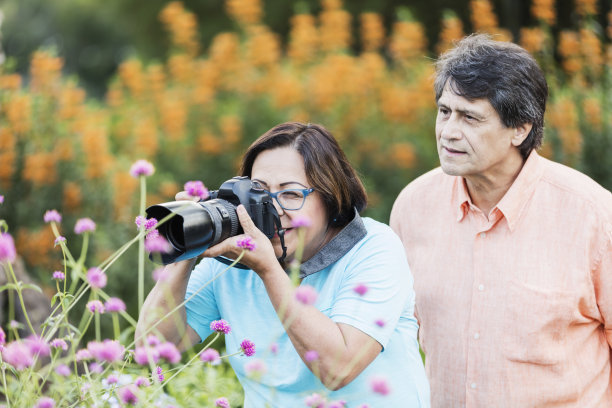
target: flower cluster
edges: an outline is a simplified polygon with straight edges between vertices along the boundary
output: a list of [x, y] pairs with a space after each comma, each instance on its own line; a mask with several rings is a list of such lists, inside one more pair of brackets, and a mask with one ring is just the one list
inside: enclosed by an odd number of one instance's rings
[[218, 320], [216, 320], [212, 322], [211, 321], [210, 327], [213, 331], [225, 334], [229, 334], [231, 332], [231, 328], [228, 322], [222, 319]]
[[201, 200], [206, 200], [209, 196], [209, 192], [208, 190], [201, 181], [189, 181], [184, 184], [184, 189], [191, 197], [195, 197]]
[[241, 342], [240, 347], [243, 353], [248, 357], [253, 356], [255, 353], [255, 344], [249, 340], [247, 339], [246, 339]]
[[246, 236], [242, 238], [241, 238], [236, 241], [236, 246], [239, 248], [249, 251], [254, 251], [256, 247], [255, 243], [250, 236]]

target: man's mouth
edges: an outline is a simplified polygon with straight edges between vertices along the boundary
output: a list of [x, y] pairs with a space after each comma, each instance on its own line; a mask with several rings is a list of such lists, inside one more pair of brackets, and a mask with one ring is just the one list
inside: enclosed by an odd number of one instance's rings
[[460, 150], [457, 150], [449, 147], [443, 146], [443, 149], [449, 153], [454, 154], [465, 154], [465, 152]]

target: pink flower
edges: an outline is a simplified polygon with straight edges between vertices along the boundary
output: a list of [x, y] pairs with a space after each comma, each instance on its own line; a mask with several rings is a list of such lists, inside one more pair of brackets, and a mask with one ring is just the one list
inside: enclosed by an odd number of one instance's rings
[[364, 284], [357, 284], [353, 289], [354, 292], [363, 297], [368, 290], [368, 287]]
[[143, 229], [148, 232], [146, 236], [149, 238], [155, 237], [159, 235], [158, 230], [154, 229], [159, 221], [154, 218], [148, 218], [148, 219], [140, 215], [136, 217], [135, 222], [139, 230]]
[[92, 287], [96, 289], [100, 289], [105, 287], [107, 283], [107, 277], [104, 271], [97, 267], [91, 267], [87, 272], [86, 277], [88, 282]]
[[204, 362], [208, 362], [212, 365], [217, 365], [221, 363], [219, 352], [215, 349], [209, 348], [205, 350], [200, 354], [200, 360]]
[[45, 223], [53, 222], [60, 223], [61, 223], [62, 218], [60, 214], [55, 210], [49, 210], [45, 212], [43, 219]]
[[96, 225], [92, 219], [88, 218], [80, 218], [82, 219], [78, 219], [75, 225], [74, 232], [77, 234], [81, 234], [85, 232], [91, 232], [95, 231], [96, 227]]
[[141, 176], [149, 176], [153, 174], [155, 170], [153, 164], [145, 160], [137, 160], [131, 167], [129, 172], [132, 177], [137, 178]]
[[54, 408], [55, 406], [55, 402], [52, 398], [46, 397], [41, 397], [37, 402], [35, 406], [35, 408]]
[[152, 272], [152, 277], [155, 282], [162, 281], [164, 281], [168, 276], [168, 275], [165, 271], [165, 267], [156, 267]]
[[0, 345], [4, 345], [6, 341], [6, 335], [1, 326], [0, 328]]
[[300, 302], [306, 305], [311, 305], [315, 303], [318, 295], [316, 290], [312, 286], [308, 285], [301, 285], [296, 288], [295, 293], [295, 298]]
[[66, 342], [62, 339], [54, 339], [50, 342], [50, 346], [53, 348], [59, 349], [60, 348], [65, 351], [66, 350], [68, 349], [68, 346]]
[[122, 387], [118, 390], [118, 394], [120, 399], [122, 403], [129, 405], [135, 405], [138, 401], [137, 394], [136, 396], [137, 388], [131, 384], [124, 387]]
[[326, 404], [325, 398], [319, 394], [315, 393], [314, 393], [309, 396], [307, 396], [304, 400], [304, 402], [307, 407], [316, 408], [325, 408]]
[[259, 359], [255, 359], [247, 362], [244, 367], [247, 375], [251, 377], [258, 378], [264, 375], [267, 369], [266, 365], [263, 360]]
[[249, 340], [247, 339], [246, 339], [242, 341], [240, 345], [243, 352], [247, 357], [249, 357], [255, 354], [256, 349], [255, 348], [255, 344]]
[[147, 252], [154, 253], [168, 253], [172, 250], [171, 246], [165, 238], [159, 235], [152, 235], [146, 237], [145, 242], [145, 248]]
[[295, 228], [306, 228], [310, 227], [312, 223], [310, 219], [308, 217], [302, 216], [296, 216], [292, 221], [292, 227]]
[[55, 271], [52, 276], [54, 280], [55, 279], [59, 280], [63, 280], [65, 279], [65, 275], [64, 272], [60, 271]]
[[95, 359], [102, 362], [114, 363], [123, 360], [125, 350], [123, 346], [116, 340], [105, 339], [104, 341], [100, 342], [94, 341], [90, 341], [87, 346], [87, 348]]
[[250, 236], [245, 236], [245, 237], [237, 240], [236, 245], [239, 248], [250, 251], [254, 251], [256, 247], [255, 243]]
[[89, 366], [89, 371], [93, 373], [99, 374], [103, 372], [103, 370], [102, 366], [98, 363], [96, 362], [92, 362]]
[[203, 200], [207, 199], [209, 196], [209, 192], [208, 190], [201, 181], [189, 181], [184, 184], [184, 189], [189, 195], [193, 197], [197, 197]]
[[93, 301], [89, 301], [86, 305], [86, 307], [90, 312], [94, 313], [98, 312], [98, 313], [102, 314], [106, 311], [102, 302], [98, 300], [91, 300]]
[[140, 388], [142, 387], [146, 387], [150, 386], [150, 382], [149, 381], [146, 377], [140, 376], [136, 378], [135, 382], [134, 382], [136, 386]]
[[384, 319], [380, 318], [380, 319], [375, 320], [375, 324], [380, 327], [384, 327], [385, 325], [386, 324]]
[[78, 361], [82, 361], [87, 360], [92, 358], [92, 356], [91, 352], [87, 349], [81, 349], [76, 352], [75, 359]]
[[311, 362], [317, 360], [318, 360], [319, 356], [316, 350], [310, 350], [305, 353], [304, 357], [307, 362]]
[[278, 345], [275, 341], [274, 343], [270, 344], [269, 349], [270, 352], [275, 355], [278, 353]]
[[162, 342], [157, 336], [153, 334], [149, 334], [147, 337], [146, 342], [147, 340], [147, 344], [154, 347], [160, 345]]
[[156, 377], [160, 384], [161, 383], [164, 381], [164, 376], [162, 367], [158, 366], [157, 366], [155, 370]]
[[120, 298], [112, 297], [105, 302], [105, 307], [107, 312], [121, 312], [126, 310], [126, 305]]
[[25, 339], [25, 343], [28, 347], [32, 356], [40, 355], [41, 356], [46, 356], [50, 355], [50, 348], [48, 343], [42, 338], [36, 335], [32, 335]]
[[373, 392], [380, 394], [384, 396], [388, 395], [391, 391], [386, 379], [383, 377], [374, 377], [370, 378], [370, 385]]
[[212, 322], [211, 321], [210, 327], [212, 331], [228, 334], [231, 332], [231, 328], [228, 322], [222, 319], [218, 320], [216, 320]]
[[0, 233], [0, 262], [7, 261], [11, 263], [15, 260], [16, 256], [16, 251], [13, 239], [11, 235], [7, 233]]
[[14, 341], [6, 345], [2, 351], [2, 357], [5, 362], [11, 365], [20, 371], [26, 368], [31, 366], [34, 362], [33, 357], [30, 350], [28, 346], [22, 342], [18, 341]]
[[342, 400], [338, 400], [340, 401], [335, 401], [330, 403], [328, 406], [328, 408], [346, 408], [346, 401]]
[[173, 343], [169, 342], [165, 342], [157, 346], [156, 348], [159, 354], [160, 358], [164, 359], [170, 363], [175, 364], [181, 361], [181, 354], [177, 348]]
[[71, 373], [70, 369], [67, 365], [61, 364], [55, 368], [55, 372], [59, 375], [65, 377], [69, 376]]
[[228, 399], [224, 397], [219, 397], [221, 398], [216, 399], [215, 403], [215, 407], [224, 408], [231, 408], [229, 403]]
[[107, 383], [110, 384], [117, 384], [119, 381], [119, 377], [115, 374], [110, 374], [106, 379]]
[[0, 195], [0, 203], [1, 205], [4, 201], [4, 195]]
[[55, 240], [54, 242], [54, 246], [57, 246], [58, 244], [66, 242], [66, 238], [62, 236], [58, 236]]
[[157, 364], [159, 360], [159, 352], [155, 349], [148, 347], [137, 347], [134, 352], [134, 360], [137, 364], [144, 365], [148, 365], [150, 360], [152, 364]]

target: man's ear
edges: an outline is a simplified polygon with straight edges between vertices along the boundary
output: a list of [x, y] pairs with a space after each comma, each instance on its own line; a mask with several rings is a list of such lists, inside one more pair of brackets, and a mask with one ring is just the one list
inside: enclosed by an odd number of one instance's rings
[[531, 123], [526, 123], [515, 127], [515, 133], [513, 137], [512, 138], [512, 142], [513, 146], [517, 147], [520, 146], [527, 137], [529, 134], [533, 126]]

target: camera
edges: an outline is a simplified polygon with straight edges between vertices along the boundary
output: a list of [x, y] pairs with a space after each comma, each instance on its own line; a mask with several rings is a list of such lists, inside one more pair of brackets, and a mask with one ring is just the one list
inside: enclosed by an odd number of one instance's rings
[[[154, 218], [160, 221], [169, 215], [174, 214], [171, 218], [157, 226], [159, 233], [172, 245], [170, 252], [161, 254], [161, 264], [168, 264], [196, 257], [208, 248], [226, 239], [243, 233], [236, 211], [236, 206], [243, 204], [254, 223], [270, 240], [278, 230], [284, 255], [285, 249], [280, 218], [273, 204], [272, 198], [260, 187], [248, 178], [238, 176], [226, 181], [215, 191], [211, 191], [208, 198], [199, 202], [187, 201], [174, 201], [150, 206], [146, 210], [146, 218]], [[155, 262], [159, 262], [159, 255], [149, 254], [150, 259]], [[227, 264], [227, 258], [216, 258]]]

